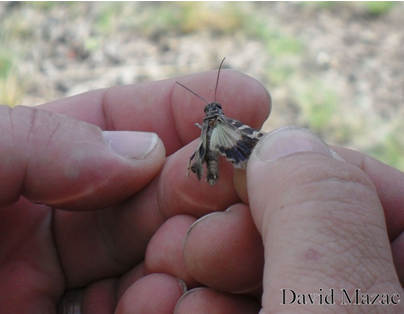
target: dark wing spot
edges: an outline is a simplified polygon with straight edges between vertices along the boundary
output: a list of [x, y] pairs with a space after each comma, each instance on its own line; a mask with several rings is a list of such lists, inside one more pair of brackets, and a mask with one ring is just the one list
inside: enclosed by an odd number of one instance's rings
[[236, 143], [233, 147], [227, 148], [223, 147], [219, 147], [219, 151], [222, 155], [226, 156], [227, 159], [231, 161], [236, 165], [240, 164], [248, 160], [251, 154], [253, 149], [258, 142], [258, 139], [248, 137], [243, 135], [242, 139], [241, 140], [236, 142]]

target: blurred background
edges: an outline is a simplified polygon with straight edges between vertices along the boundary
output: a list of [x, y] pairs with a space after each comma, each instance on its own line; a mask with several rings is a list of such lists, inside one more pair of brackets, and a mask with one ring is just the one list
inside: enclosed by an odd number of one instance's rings
[[56, 99], [99, 88], [161, 79], [217, 69], [222, 59], [226, 57], [224, 67], [240, 71], [257, 79], [270, 91], [273, 101], [272, 115], [264, 126], [265, 132], [286, 125], [297, 125], [309, 128], [330, 144], [340, 145], [365, 152], [397, 168], [404, 170], [404, 2], [370, 2], [112, 2], [0, 2], [0, 103], [11, 106], [22, 105], [33, 106]]

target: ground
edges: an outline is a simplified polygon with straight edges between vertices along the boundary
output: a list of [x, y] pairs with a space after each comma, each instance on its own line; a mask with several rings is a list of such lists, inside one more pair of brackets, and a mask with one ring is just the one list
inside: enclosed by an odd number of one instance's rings
[[34, 105], [86, 91], [115, 85], [136, 83], [216, 69], [222, 58], [226, 57], [225, 66], [245, 73], [259, 80], [270, 91], [273, 101], [273, 112], [263, 128], [267, 131], [286, 125], [298, 125], [307, 127], [330, 143], [345, 146], [366, 152], [404, 171], [403, 91], [404, 87], [404, 3], [377, 2], [373, 3], [244, 2], [239, 3], [205, 2], [194, 3], [106, 2], [50, 3], [0, 2], [0, 103], [11, 105]]

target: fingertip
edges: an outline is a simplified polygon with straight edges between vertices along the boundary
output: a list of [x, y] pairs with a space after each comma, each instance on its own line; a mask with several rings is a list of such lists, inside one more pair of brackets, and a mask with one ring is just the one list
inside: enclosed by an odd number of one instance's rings
[[[262, 173], [263, 171], [261, 167], [266, 167], [261, 163], [266, 163], [299, 152], [318, 152], [332, 157], [341, 161], [343, 161], [343, 159], [330, 149], [322, 140], [306, 129], [295, 127], [282, 127], [284, 128], [277, 129], [265, 135], [260, 140], [250, 157], [250, 160], [248, 164], [248, 172], [255, 172]], [[239, 169], [234, 169], [234, 184], [237, 192], [241, 199], [248, 205], [247, 179], [247, 175], [246, 171]], [[261, 179], [255, 181], [256, 175], [250, 175], [249, 177], [251, 182], [260, 183]]]
[[243, 202], [243, 203], [248, 205], [249, 203], [247, 188], [247, 184], [246, 179], [247, 181], [246, 171], [242, 169], [237, 169], [235, 168], [233, 172], [234, 175], [233, 178], [235, 188], [238, 195]]
[[262, 236], [265, 249], [265, 259], [263, 307], [267, 312], [277, 311], [282, 304], [273, 302], [287, 282], [289, 288], [298, 291], [305, 289], [312, 291], [318, 290], [319, 284], [326, 282], [332, 287], [350, 285], [374, 287], [381, 283], [374, 280], [383, 272], [383, 282], [378, 286], [380, 290], [396, 289], [396, 274], [392, 266], [391, 251], [387, 235], [383, 211], [376, 190], [367, 175], [359, 168], [348, 163], [331, 151], [323, 141], [307, 130], [296, 128], [284, 128], [273, 132], [263, 137], [251, 156], [247, 169], [247, 182], [251, 212], [256, 226]]
[[[22, 107], [9, 111], [0, 122], [5, 134], [0, 144], [4, 151], [3, 158], [1, 166], [8, 170], [1, 173], [6, 185], [6, 189], [1, 189], [0, 196], [0, 204], [9, 203], [22, 195], [32, 202], [46, 204], [56, 208], [72, 210], [84, 210], [107, 207], [132, 195], [146, 185], [157, 173], [163, 165], [165, 157], [164, 147], [160, 139], [153, 133], [119, 132], [115, 134], [111, 131], [104, 138], [99, 127], [60, 114], [56, 114], [35, 108]], [[7, 140], [13, 137], [13, 141]], [[130, 156], [135, 158], [126, 158]]]
[[207, 288], [197, 288], [189, 291], [182, 296], [175, 308], [174, 313], [177, 314], [194, 313], [192, 314], [215, 313], [250, 314], [258, 313], [260, 307], [259, 303], [254, 298], [239, 294], [238, 295], [225, 293], [215, 290]]
[[68, 173], [76, 173], [75, 177], [70, 175], [57, 185], [53, 186], [54, 193], [47, 193], [42, 195], [43, 199], [40, 202], [62, 209], [78, 211], [104, 208], [115, 205], [133, 195], [147, 185], [158, 173], [164, 164], [165, 156], [165, 148], [160, 138], [155, 133], [118, 131], [104, 134], [93, 141], [100, 143], [93, 145], [91, 150], [79, 158], [71, 158]]
[[230, 207], [224, 212], [217, 212], [206, 215], [196, 221], [190, 228], [187, 233], [183, 248], [183, 254], [186, 267], [191, 276], [203, 284], [214, 289], [235, 293], [250, 293], [257, 290], [261, 285], [263, 262], [263, 248], [261, 238], [254, 225], [251, 215], [247, 206], [239, 203]]
[[295, 153], [304, 152], [315, 152], [334, 157], [332, 152], [325, 142], [306, 129], [297, 127], [291, 127], [287, 126], [273, 131], [264, 136], [259, 142], [254, 150], [255, 154], [253, 154], [252, 159], [257, 159], [261, 161], [269, 161], [278, 159]]
[[197, 286], [198, 284], [194, 278], [188, 273], [183, 256], [183, 249], [184, 239], [189, 228], [196, 219], [194, 217], [186, 215], [177, 215], [164, 222], [164, 224], [158, 229], [149, 242], [146, 251], [144, 259], [145, 267], [147, 273], [165, 273], [176, 277], [182, 280], [189, 287]]
[[172, 314], [177, 303], [180, 298], [186, 290], [184, 283], [174, 277], [164, 274], [151, 274], [137, 281], [127, 289], [120, 300], [114, 313], [119, 314], [140, 313], [138, 314], [151, 313]]

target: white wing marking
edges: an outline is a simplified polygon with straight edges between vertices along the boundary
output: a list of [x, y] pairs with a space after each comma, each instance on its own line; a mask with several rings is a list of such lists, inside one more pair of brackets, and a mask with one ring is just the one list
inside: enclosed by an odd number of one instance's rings
[[219, 147], [230, 148], [236, 145], [236, 143], [242, 139], [242, 134], [236, 129], [232, 128], [226, 124], [221, 123], [217, 123], [217, 124], [213, 131], [212, 132], [210, 142], [210, 149], [213, 150], [218, 150]]

